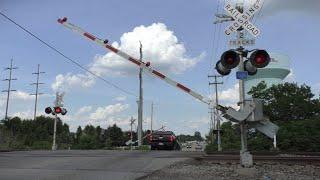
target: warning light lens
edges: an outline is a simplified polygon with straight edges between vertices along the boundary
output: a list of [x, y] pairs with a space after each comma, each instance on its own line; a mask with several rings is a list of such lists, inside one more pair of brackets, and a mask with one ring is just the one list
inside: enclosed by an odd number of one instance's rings
[[224, 52], [221, 57], [221, 63], [225, 68], [230, 69], [234, 68], [239, 65], [240, 59], [239, 55], [236, 51], [232, 50], [231, 50]]
[[52, 113], [52, 109], [50, 107], [46, 107], [45, 109], [45, 113], [48, 114]]
[[58, 114], [62, 112], [62, 109], [60, 107], [55, 107], [54, 109], [56, 114], [57, 113]]
[[258, 64], [262, 64], [266, 61], [266, 57], [260, 54], [256, 56], [255, 62]]
[[61, 115], [66, 115], [67, 111], [65, 108], [62, 108], [61, 111]]
[[250, 61], [252, 65], [258, 68], [262, 68], [266, 67], [269, 63], [270, 61], [270, 57], [268, 53], [264, 50], [256, 50], [256, 51], [252, 53], [250, 57]]

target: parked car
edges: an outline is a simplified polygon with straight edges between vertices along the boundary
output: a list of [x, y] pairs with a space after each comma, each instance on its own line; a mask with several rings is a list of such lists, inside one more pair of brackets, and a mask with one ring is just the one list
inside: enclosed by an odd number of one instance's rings
[[155, 131], [149, 135], [148, 136], [147, 138], [149, 143], [151, 146], [151, 150], [158, 150], [162, 149], [169, 150], [179, 150], [180, 148], [180, 147], [176, 139], [176, 138], [175, 134], [171, 131]]

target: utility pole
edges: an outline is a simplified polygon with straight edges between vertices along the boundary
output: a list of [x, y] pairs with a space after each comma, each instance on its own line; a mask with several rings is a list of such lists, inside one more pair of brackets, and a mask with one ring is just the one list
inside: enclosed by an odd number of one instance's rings
[[153, 131], [152, 132], [153, 126], [153, 109], [154, 105], [152, 101], [151, 106], [151, 121], [150, 125], [151, 135]]
[[[215, 125], [214, 109], [214, 107], [210, 105], [209, 106], [209, 112], [208, 112], [210, 115], [210, 125], [211, 139], [212, 145], [214, 142], [214, 131], [216, 126]], [[209, 134], [210, 136], [210, 133]]]
[[[142, 79], [142, 74], [143, 70], [140, 66], [139, 77], [139, 93], [138, 110], [138, 146], [141, 146], [142, 144], [142, 133], [143, 109], [143, 96]], [[142, 45], [140, 41], [140, 49], [139, 47], [140, 52], [140, 56], [139, 61], [142, 62], [143, 55], [142, 50]]]
[[132, 151], [133, 137], [132, 127], [136, 119], [133, 119], [133, 117], [131, 117], [130, 122], [131, 129], [130, 130], [130, 140], [131, 138], [130, 148]]
[[44, 93], [40, 93], [38, 92], [39, 86], [40, 84], [44, 84], [45, 83], [39, 83], [39, 78], [40, 74], [44, 74], [46, 72], [40, 72], [40, 64], [38, 64], [37, 72], [31, 74], [35, 74], [37, 75], [36, 82], [31, 84], [32, 85], [36, 85], [36, 92], [34, 94], [30, 94], [30, 95], [34, 95], [35, 96], [35, 100], [34, 113], [34, 120], [36, 120], [37, 107], [38, 97], [38, 96], [43, 94]]
[[[220, 127], [220, 123], [219, 112], [216, 108], [215, 110], [213, 118], [214, 116], [214, 123], [216, 120], [217, 124], [216, 122], [217, 137], [218, 151], [221, 151], [222, 150], [221, 145], [221, 135], [220, 131], [221, 131]], [[218, 82], [218, 78], [220, 78], [223, 76], [217, 75], [209, 76], [211, 75], [207, 76], [210, 78], [212, 77], [214, 78], [214, 82], [209, 82], [209, 85], [214, 85], [215, 87], [215, 106], [217, 107], [219, 103], [218, 98], [218, 85], [220, 85], [224, 83], [222, 82]]]
[[12, 90], [11, 87], [11, 81], [13, 80], [17, 80], [16, 78], [12, 78], [12, 71], [15, 69], [17, 69], [17, 67], [13, 67], [13, 59], [11, 59], [10, 67], [5, 68], [5, 70], [9, 70], [9, 78], [2, 80], [4, 81], [8, 81], [8, 89], [6, 90], [1, 91], [3, 92], [7, 92], [6, 110], [5, 113], [5, 120], [8, 120], [8, 112], [9, 102], [10, 96], [10, 92], [15, 91], [17, 90]]

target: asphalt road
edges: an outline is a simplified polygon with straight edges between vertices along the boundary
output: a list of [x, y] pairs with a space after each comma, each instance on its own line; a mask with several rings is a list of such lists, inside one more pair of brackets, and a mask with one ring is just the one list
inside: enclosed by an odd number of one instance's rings
[[95, 150], [90, 151], [77, 150], [64, 151], [31, 151], [9, 152], [0, 152], [0, 180], [16, 180], [21, 179], [26, 180], [30, 179], [35, 180], [39, 179], [50, 180], [54, 179], [69, 180], [76, 179], [74, 180], [87, 179], [93, 180], [98, 179], [104, 180], [109, 179], [115, 180], [120, 179], [134, 179], [145, 176], [155, 171], [163, 168], [174, 163], [189, 159], [189, 158], [201, 156], [202, 152], [157, 151], [144, 152], [134, 151], [117, 151]]

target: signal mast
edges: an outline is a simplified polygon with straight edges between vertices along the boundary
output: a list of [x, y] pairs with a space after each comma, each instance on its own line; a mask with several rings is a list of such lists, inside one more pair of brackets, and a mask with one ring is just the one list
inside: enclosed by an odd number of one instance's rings
[[57, 92], [56, 95], [56, 100], [54, 102], [54, 107], [47, 107], [45, 108], [45, 112], [46, 114], [50, 114], [54, 115], [55, 119], [54, 120], [54, 127], [53, 138], [52, 151], [57, 150], [56, 137], [57, 122], [58, 118], [58, 114], [65, 115], [66, 115], [67, 111], [64, 107], [63, 109], [63, 101], [64, 93], [61, 93]]
[[[245, 39], [243, 30], [249, 31], [255, 38], [260, 34], [260, 30], [251, 23], [250, 21], [255, 13], [261, 9], [260, 0], [257, 0], [248, 10], [244, 11], [242, 3], [236, 4], [236, 8], [227, 3], [224, 8], [228, 13], [230, 15], [216, 15], [218, 19], [215, 23], [220, 23], [228, 21], [232, 22], [225, 30], [225, 35], [230, 35], [235, 31], [237, 34], [237, 40], [230, 41], [230, 45], [237, 45], [237, 49], [231, 49], [223, 53], [220, 60], [216, 64], [216, 69], [218, 73], [225, 76], [230, 74], [233, 68], [238, 67], [238, 71], [236, 72], [236, 76], [239, 81], [239, 100], [238, 105], [240, 105], [240, 110], [238, 111], [232, 108], [227, 108], [220, 105], [216, 108], [223, 112], [223, 117], [231, 121], [239, 123], [241, 132], [241, 141], [240, 162], [243, 167], [252, 167], [253, 163], [252, 156], [248, 150], [247, 145], [247, 131], [249, 126], [253, 127], [260, 131], [269, 137], [275, 139], [276, 135], [275, 135], [279, 128], [274, 124], [269, 121], [268, 117], [263, 116], [262, 101], [258, 99], [245, 100], [244, 80], [250, 75], [251, 76], [256, 74], [259, 68], [264, 68], [270, 63], [270, 57], [267, 51], [260, 49], [246, 50], [243, 46], [254, 44], [254, 40]], [[263, 126], [256, 124], [258, 122], [263, 123]], [[248, 59], [247, 57], [250, 52], [251, 54]]]

